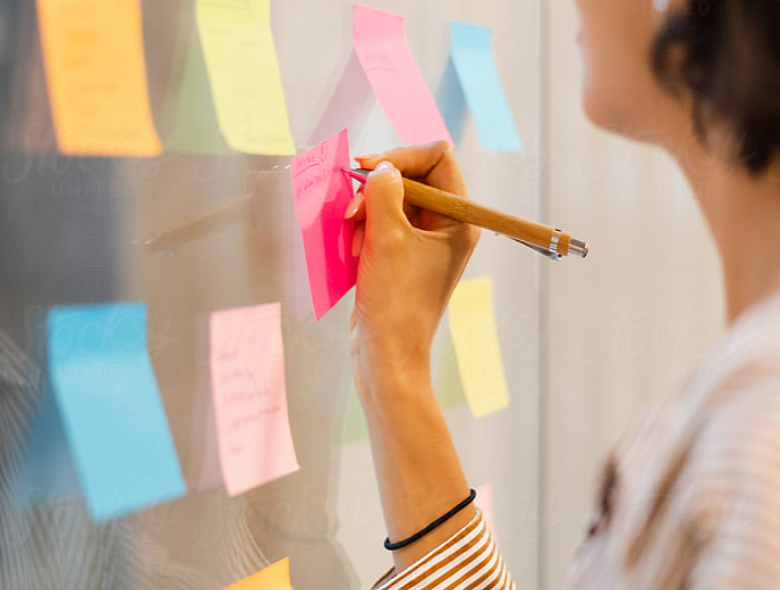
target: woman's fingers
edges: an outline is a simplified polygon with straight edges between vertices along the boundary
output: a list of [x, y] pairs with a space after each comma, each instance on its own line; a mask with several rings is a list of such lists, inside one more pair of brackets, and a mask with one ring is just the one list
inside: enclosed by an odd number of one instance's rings
[[465, 197], [467, 196], [464, 183], [452, 149], [449, 143], [445, 141], [441, 141], [432, 144], [394, 149], [383, 153], [354, 158], [363, 168], [372, 170], [383, 161], [391, 162], [405, 177], [420, 179], [432, 186]]
[[353, 257], [358, 257], [361, 253], [364, 240], [365, 232], [365, 222], [360, 222], [355, 224], [354, 230], [351, 249], [351, 253]]
[[365, 202], [366, 220], [366, 230], [369, 236], [387, 238], [397, 235], [399, 229], [411, 229], [411, 225], [404, 211], [404, 191], [401, 173], [389, 162], [382, 162], [369, 175], [363, 193]]
[[[366, 216], [364, 191], [364, 187], [362, 184], [356, 192], [356, 194], [348, 206], [345, 212], [345, 219], [358, 223], [365, 220]], [[420, 213], [420, 209], [404, 201], [403, 210], [409, 220], [414, 223]]]
[[435, 143], [409, 147], [398, 148], [381, 153], [364, 156], [359, 156], [355, 159], [367, 169], [373, 170], [381, 161], [388, 161], [392, 163], [406, 176], [412, 178], [424, 178], [447, 157], [450, 147], [446, 141], [435, 142]]
[[[450, 145], [443, 141], [428, 145], [396, 149], [380, 154], [355, 158], [363, 168], [377, 171], [382, 162], [395, 165], [398, 171], [406, 177], [417, 178], [430, 185], [465, 197], [466, 191], [459, 169]], [[422, 210], [404, 202], [403, 210], [413, 226], [426, 231], [434, 231], [457, 226], [458, 222], [430, 211]], [[347, 211], [357, 222], [364, 217], [361, 202], [357, 197]]]
[[365, 220], [365, 208], [364, 189], [362, 185], [357, 191], [354, 197], [348, 206], [345, 212], [345, 220], [352, 220], [355, 222], [359, 222]]

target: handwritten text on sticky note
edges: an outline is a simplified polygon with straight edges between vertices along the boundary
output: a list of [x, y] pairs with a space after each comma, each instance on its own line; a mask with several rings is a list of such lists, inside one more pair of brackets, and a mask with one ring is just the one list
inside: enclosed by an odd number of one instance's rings
[[96, 521], [103, 521], [183, 495], [186, 489], [147, 349], [147, 322], [146, 305], [139, 303], [119, 303], [90, 306], [68, 306], [51, 308], [47, 320], [47, 340], [48, 368], [56, 401], [91, 515]]
[[504, 409], [509, 405], [509, 397], [506, 385], [493, 310], [492, 295], [492, 281], [489, 276], [460, 282], [454, 292], [449, 305], [449, 323], [465, 393], [474, 416], [479, 417]]
[[522, 147], [491, 51], [491, 29], [462, 23], [451, 23], [451, 50], [453, 62], [464, 94], [475, 122], [483, 149], [499, 151], [521, 151]]
[[355, 5], [354, 10], [354, 47], [359, 61], [379, 102], [402, 141], [408, 144], [418, 144], [441, 140], [453, 141], [407, 42], [404, 17], [363, 6]]
[[354, 195], [351, 180], [341, 172], [341, 167], [348, 167], [350, 163], [348, 134], [346, 129], [319, 145], [294, 159], [291, 166], [291, 175], [294, 203], [303, 238], [311, 294], [317, 321], [356, 283], [358, 258], [352, 256], [353, 223], [344, 220], [345, 211]]
[[249, 153], [276, 155], [295, 155], [295, 149], [290, 132], [284, 94], [270, 24], [270, 0], [196, 0], [197, 23], [220, 126], [227, 142], [232, 149]]
[[289, 558], [284, 558], [255, 574], [228, 587], [224, 590], [291, 590], [291, 586], [289, 570]]
[[155, 131], [148, 96], [143, 43], [140, 0], [37, 0], [37, 12], [50, 102], [59, 150], [68, 155], [126, 156], [137, 157], [158, 155], [162, 148]]
[[281, 304], [273, 304], [219, 311], [212, 314], [210, 320], [210, 355], [211, 377], [218, 442], [223, 478], [229, 495], [234, 496], [299, 469], [291, 437], [286, 396], [284, 358], [281, 327]]

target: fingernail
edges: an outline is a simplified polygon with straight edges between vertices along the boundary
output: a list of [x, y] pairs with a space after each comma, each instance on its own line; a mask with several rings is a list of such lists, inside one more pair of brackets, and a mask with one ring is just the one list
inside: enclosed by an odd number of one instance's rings
[[377, 166], [376, 171], [381, 173], [385, 173], [389, 172], [393, 170], [393, 166], [390, 162], [386, 161], [383, 161]]
[[354, 159], [358, 161], [372, 159], [378, 156], [378, 154], [376, 153], [371, 153], [371, 154], [356, 156]]
[[350, 219], [355, 216], [359, 208], [360, 202], [358, 198], [354, 198], [349, 205], [346, 211], [345, 215], [345, 219]]

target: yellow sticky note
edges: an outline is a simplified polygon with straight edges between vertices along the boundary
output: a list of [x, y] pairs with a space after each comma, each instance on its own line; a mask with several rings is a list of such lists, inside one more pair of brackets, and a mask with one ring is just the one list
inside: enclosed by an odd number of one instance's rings
[[249, 153], [273, 155], [292, 155], [296, 153], [290, 130], [281, 79], [270, 24], [270, 0], [197, 0], [196, 9], [197, 23], [220, 127], [229, 146], [234, 150]]
[[74, 155], [143, 157], [160, 154], [162, 147], [155, 131], [148, 95], [143, 44], [141, 8], [138, 0], [37, 0], [37, 10], [48, 90], [58, 146], [63, 154]]
[[284, 559], [239, 582], [228, 587], [224, 590], [291, 590], [291, 586], [289, 572], [289, 557]]
[[461, 282], [456, 288], [449, 305], [449, 323], [464, 390], [474, 417], [480, 417], [506, 408], [510, 402], [505, 380], [492, 304], [492, 280], [488, 277]]

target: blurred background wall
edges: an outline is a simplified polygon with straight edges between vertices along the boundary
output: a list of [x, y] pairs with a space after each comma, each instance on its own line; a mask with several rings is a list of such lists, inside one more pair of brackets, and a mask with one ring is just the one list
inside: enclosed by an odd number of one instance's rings
[[722, 329], [723, 320], [720, 270], [715, 250], [695, 200], [674, 161], [657, 149], [628, 142], [595, 129], [585, 119], [579, 104], [582, 62], [576, 40], [578, 21], [574, 0], [547, 0], [545, 60], [542, 104], [546, 105], [546, 186], [542, 192], [542, 203], [547, 203], [549, 222], [575, 230], [590, 241], [591, 253], [583, 263], [547, 267], [545, 286], [547, 291], [542, 348], [545, 357], [541, 414], [543, 475], [540, 480], [542, 503], [540, 546], [542, 588], [559, 589], [575, 542], [583, 531], [593, 502], [595, 481], [606, 453], [643, 409], [673, 389]]

